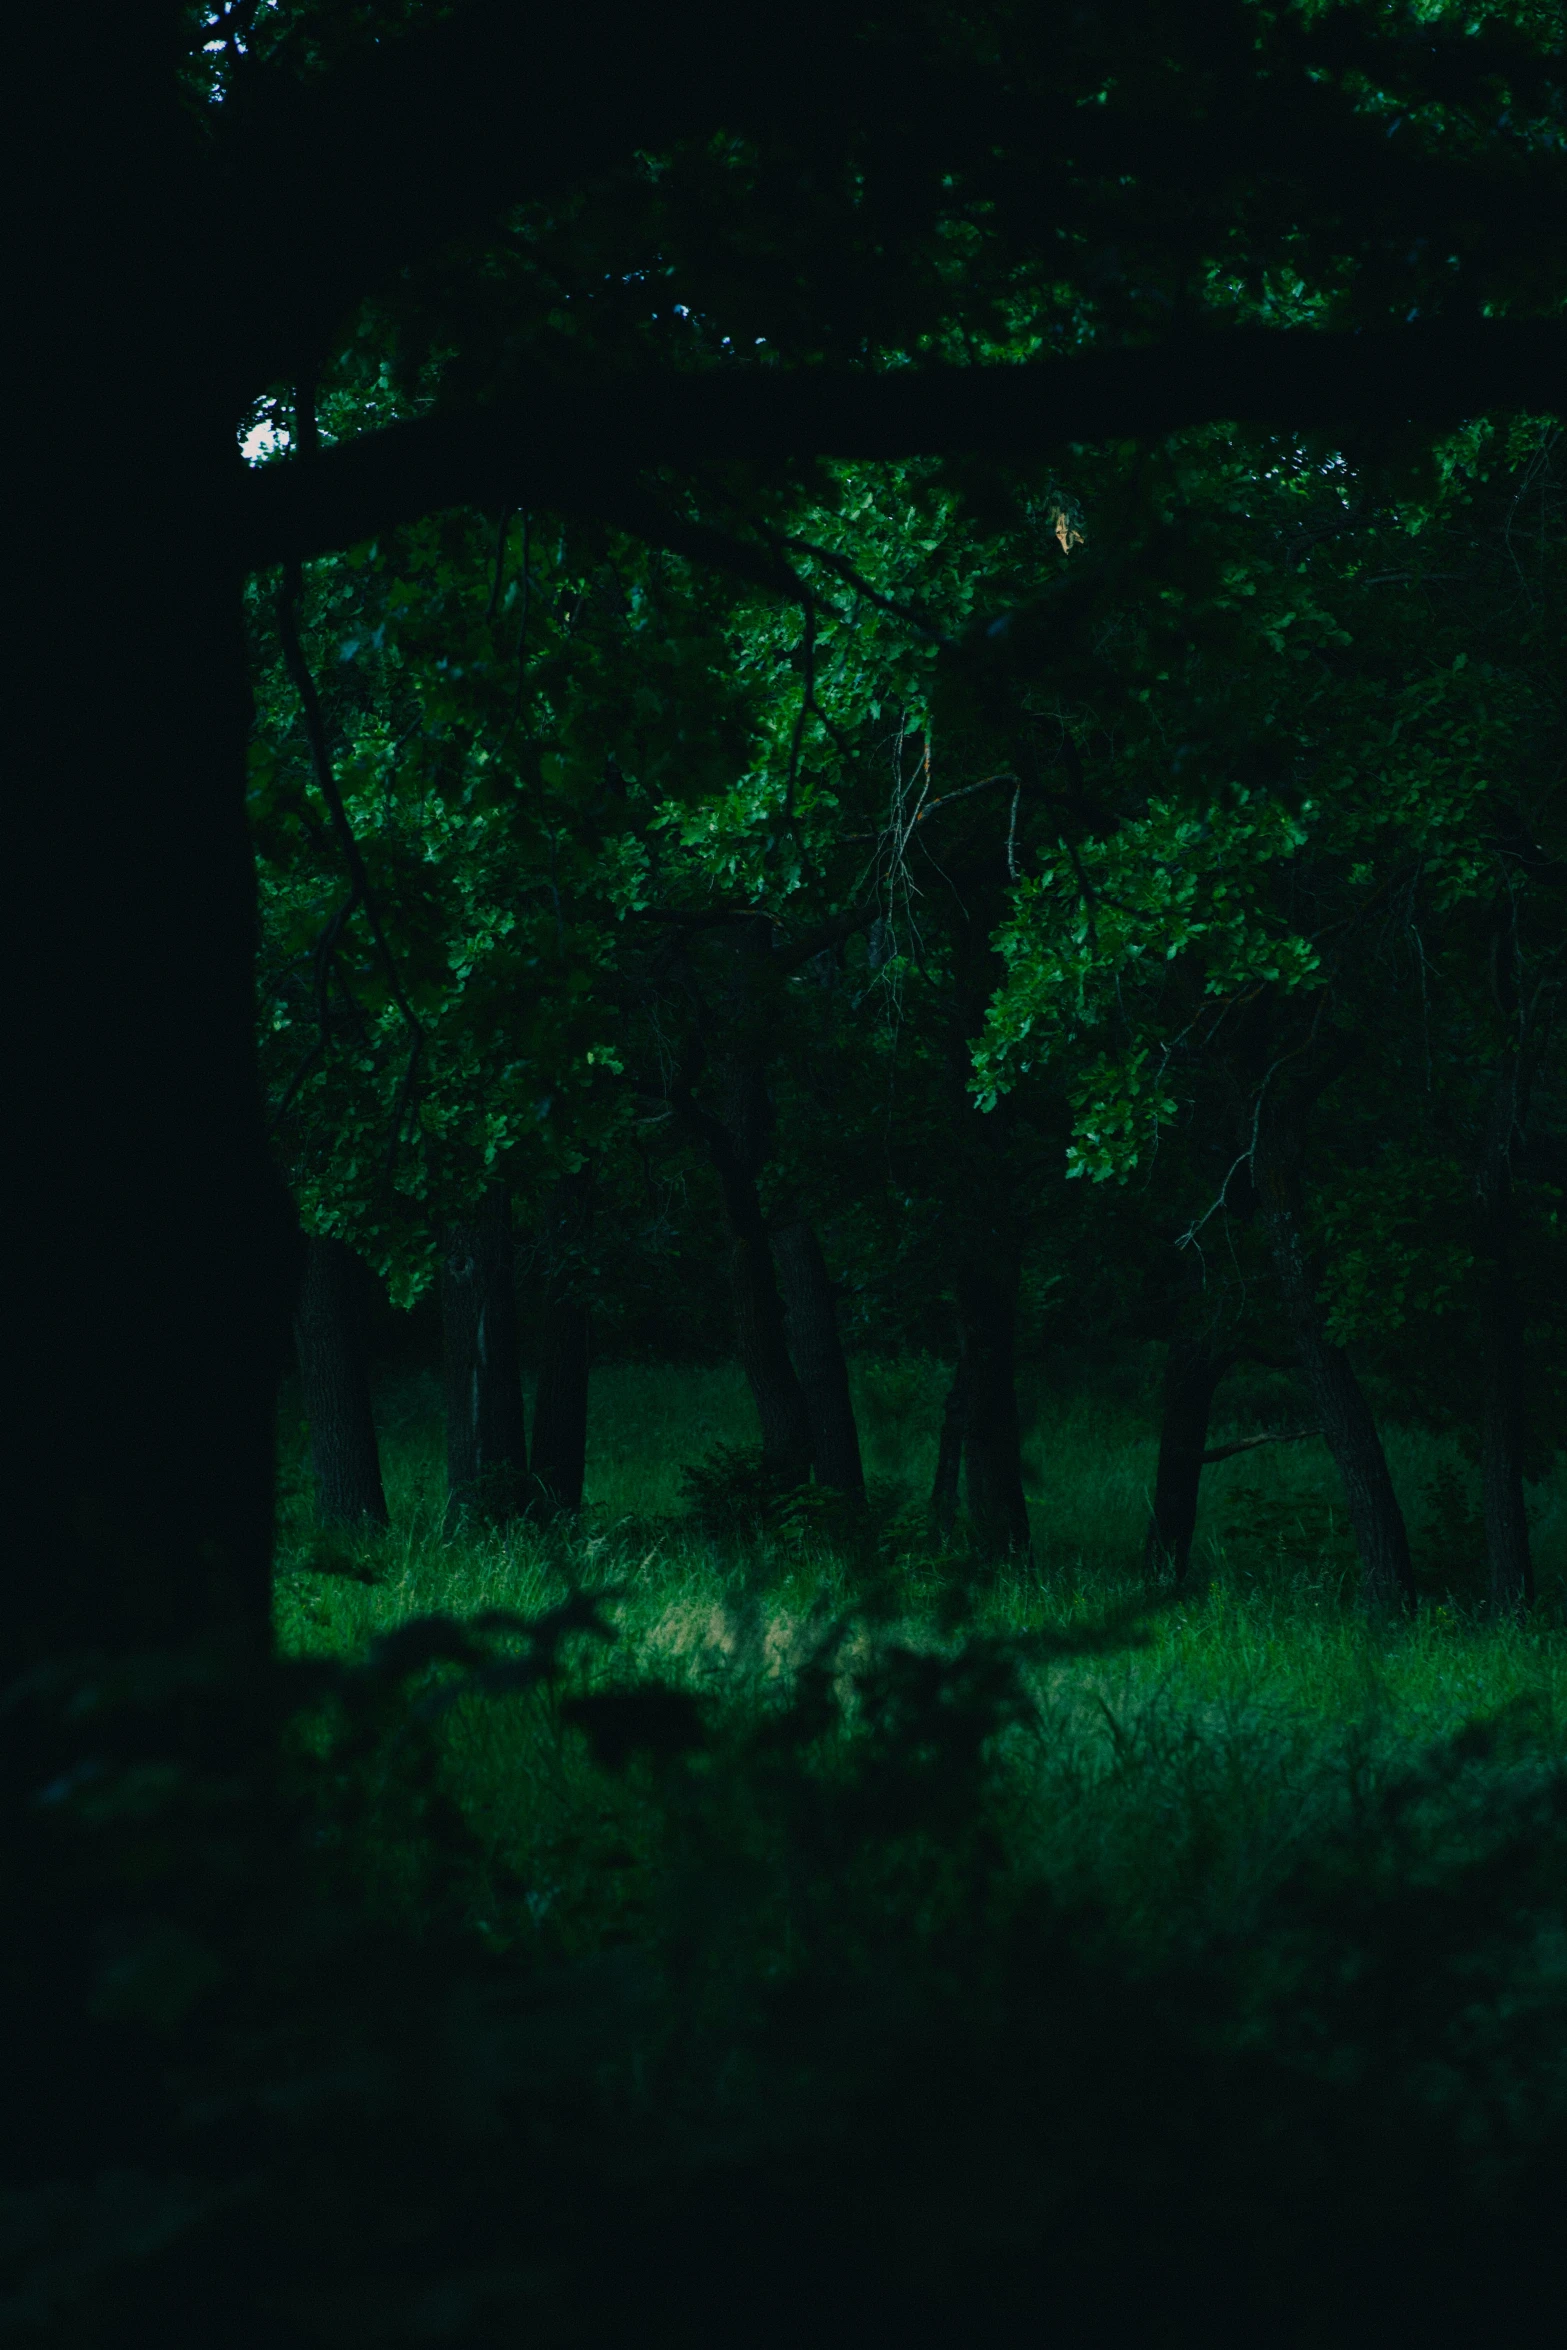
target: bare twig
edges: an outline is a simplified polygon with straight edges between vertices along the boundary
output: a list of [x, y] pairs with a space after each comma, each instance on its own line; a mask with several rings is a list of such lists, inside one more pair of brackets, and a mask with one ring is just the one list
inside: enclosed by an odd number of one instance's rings
[[1254, 1434], [1205, 1451], [1202, 1456], [1203, 1466], [1211, 1465], [1241, 1453], [1269, 1444], [1297, 1442], [1314, 1438], [1322, 1435], [1322, 1429], [1314, 1427], [1304, 1427], [1298, 1429]]
[[816, 616], [815, 607], [807, 607], [805, 614], [805, 632], [803, 646], [804, 680], [801, 701], [792, 736], [787, 771], [784, 820], [786, 828], [793, 832], [795, 825], [795, 798], [800, 758], [806, 722], [814, 707]]
[[925, 641], [940, 645], [951, 641], [943, 632], [934, 627], [915, 610], [874, 589], [852, 563], [842, 555], [803, 538], [779, 533], [762, 524], [756, 524], [760, 534], [776, 549], [787, 549], [818, 562], [853, 587], [858, 596], [901, 622]]
[[346, 922], [361, 901], [357, 887], [351, 884], [349, 893], [329, 918], [312, 949], [313, 987], [317, 1017], [317, 1038], [296, 1068], [274, 1112], [269, 1130], [275, 1134], [310, 1074], [329, 1050], [331, 1039], [329, 988], [337, 941]]
[[[333, 925], [329, 925], [330, 950], [350, 912], [361, 908], [393, 1002], [410, 1036], [410, 1077], [423, 1048], [424, 1030], [407, 996], [381, 922], [361, 850], [342, 799], [326, 735], [324, 718], [314, 678], [305, 658], [299, 634], [297, 609], [301, 586], [301, 568], [297, 562], [286, 563], [275, 604], [286, 669], [299, 697], [313, 766], [350, 879], [350, 894]], [[391, 1149], [394, 1163], [399, 1136], [394, 1132]]]

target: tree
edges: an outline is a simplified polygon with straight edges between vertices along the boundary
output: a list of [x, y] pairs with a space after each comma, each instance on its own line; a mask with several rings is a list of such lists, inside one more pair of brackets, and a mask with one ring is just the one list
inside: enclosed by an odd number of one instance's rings
[[317, 1521], [324, 1526], [386, 1525], [388, 1519], [372, 1405], [358, 1284], [364, 1271], [344, 1242], [320, 1236], [307, 1242], [305, 1269], [295, 1313], [295, 1333], [315, 1484]]
[[[1560, 979], [1554, 924], [1533, 928], [1558, 871], [1557, 709], [1539, 689], [1557, 542], [1553, 497], [1540, 507], [1537, 572], [1508, 577], [1506, 548], [1521, 499], [1544, 490], [1552, 431], [1520, 423], [1507, 445], [1485, 430], [1438, 449], [1438, 478], [1397, 505], [1343, 468], [1336, 528], [1322, 503], [1321, 469], [1301, 449], [1250, 463], [1243, 497], [1175, 461], [1166, 556], [1095, 590], [1099, 641], [1119, 630], [1117, 665], [1055, 654], [1082, 783], [1075, 834], [1016, 892], [1017, 917], [1002, 941], [1010, 972], [979, 1059], [992, 1090], [1035, 1061], [1065, 1070], [1076, 1106], [1073, 1170], [1097, 1181], [1127, 1175], [1171, 1133], [1218, 1129], [1232, 1156], [1202, 1221], [1255, 1197], [1288, 1327], [1344, 1482], [1372, 1603], [1403, 1604], [1413, 1592], [1407, 1538], [1366, 1394], [1344, 1342], [1384, 1341], [1411, 1315], [1414, 1289], [1455, 1306], [1477, 1289], [1484, 1391], [1468, 1397], [1469, 1424], [1484, 1422], [1494, 1582], [1516, 1599], [1528, 1582], [1522, 1529], [1521, 1308], [1511, 1275], [1506, 1170], [1522, 1134], [1529, 1088]], [[1454, 1188], [1479, 1202], [1457, 1234], [1429, 1208]]]
[[[1209, 413], [1445, 414], [1550, 398], [1564, 333], [1548, 316], [1562, 229], [1548, 46], [1501, 20], [1471, 43], [1438, 30], [1407, 41], [1354, 10], [1315, 26], [1203, 15], [1139, 33], [1140, 18], [1086, 20], [1062, 55], [1040, 33], [998, 85], [980, 15], [944, 34], [916, 15], [863, 33], [843, 16], [684, 8], [628, 26], [609, 56], [588, 20], [527, 18], [496, 0], [435, 20], [390, 18], [356, 54], [358, 19], [284, 11], [276, 54], [237, 62], [216, 102], [180, 64], [187, 15], [88, 6], [62, 72], [54, 22], [35, 15], [14, 36], [12, 156], [31, 192], [14, 300], [32, 365], [13, 574], [27, 586], [12, 645], [18, 682], [13, 852], [32, 885], [12, 937], [23, 1230], [14, 1348], [29, 1374], [11, 1429], [24, 1575], [7, 1618], [17, 1658], [63, 1643], [182, 1638], [205, 1628], [253, 1651], [266, 1643], [272, 1392], [286, 1345], [298, 1250], [260, 1122], [250, 1018], [254, 907], [243, 821], [244, 682], [237, 598], [242, 567], [343, 545], [438, 504], [554, 502], [631, 523], [650, 540], [709, 546], [679, 501], [632, 478], [656, 462], [1042, 441], [1087, 425], [1148, 432]], [[701, 165], [712, 127], [740, 121], [768, 158], [807, 135], [834, 164], [827, 215], [891, 235], [901, 320], [845, 373], [677, 367], [637, 388], [548, 384], [546, 336], [510, 409], [444, 398], [426, 419], [242, 477], [231, 435], [260, 393], [320, 373], [341, 319], [368, 291], [512, 205], [561, 200], [602, 172], [616, 195], [643, 169], [625, 159], [692, 146], [694, 195], [671, 200], [669, 245], [696, 251], [728, 164]], [[1316, 324], [1070, 359], [1039, 286], [1055, 273], [1058, 230], [1092, 277], [1121, 236], [1140, 266], [1101, 306], [1108, 343], [1134, 335], [1171, 288], [1213, 318], [1311, 316]], [[978, 284], [998, 357], [1045, 342], [1052, 356], [1010, 373], [938, 363], [968, 322], [929, 240], [1004, 195]], [[82, 690], [73, 631], [85, 549], [125, 551], [135, 582]], [[1236, 170], [1257, 175], [1239, 227], [1245, 293], [1229, 299]], [[1382, 336], [1333, 334], [1335, 322], [1403, 319], [1413, 303], [1444, 315]], [[1030, 253], [1010, 339], [994, 339], [999, 288]], [[1113, 45], [1126, 95], [1099, 110], [1064, 101], [1099, 89]], [[1293, 252], [1306, 291], [1279, 303], [1271, 273]], [[1381, 117], [1397, 108], [1416, 118], [1393, 161]], [[114, 352], [113, 429], [105, 425], [103, 353]], [[516, 136], [516, 90], [529, 91], [528, 136]], [[883, 376], [884, 353], [930, 362]], [[868, 287], [850, 271], [840, 317]], [[1464, 124], [1450, 164], [1439, 132]], [[1472, 322], [1487, 301], [1517, 314]]]

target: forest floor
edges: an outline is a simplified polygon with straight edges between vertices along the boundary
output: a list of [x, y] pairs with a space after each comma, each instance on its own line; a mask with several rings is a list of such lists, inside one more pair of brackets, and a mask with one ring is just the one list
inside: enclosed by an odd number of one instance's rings
[[[1154, 1422], [1147, 1369], [1042, 1377], [1026, 1408], [1035, 1562], [994, 1576], [933, 1541], [925, 1511], [944, 1377], [932, 1361], [860, 1364], [857, 1401], [872, 1492], [863, 1514], [747, 1488], [747, 1399], [729, 1370], [604, 1368], [593, 1379], [587, 1505], [575, 1521], [446, 1538], [437, 1382], [391, 1378], [378, 1396], [392, 1526], [361, 1541], [316, 1536], [299, 1421], [285, 1419], [278, 1631], [294, 1670], [292, 1820], [304, 1890], [261, 1914], [261, 1977], [293, 1983], [309, 2045], [357, 2047], [371, 2103], [341, 2141], [345, 2294], [385, 2294], [382, 2273], [439, 2279], [439, 2308], [498, 2293], [515, 2316], [452, 2337], [569, 2345], [1006, 2343], [1048, 2337], [1083, 2345], [1339, 2350], [1545, 2336], [1567, 2286], [1560, 2217], [1567, 2197], [1567, 1494], [1558, 1478], [1531, 1495], [1542, 1598], [1527, 1624], [1485, 1620], [1473, 1472], [1452, 1444], [1393, 1426], [1388, 1445], [1419, 1559], [1420, 1606], [1396, 1624], [1363, 1618], [1330, 1470], [1317, 1442], [1268, 1444], [1212, 1468], [1190, 1585], [1158, 1590], [1139, 1571]], [[302, 2116], [274, 2236], [314, 2243], [322, 2127], [292, 2081], [268, 2079], [269, 2109]], [[1214, 1440], [1299, 1423], [1287, 1382], [1233, 1388]], [[288, 1965], [266, 1955], [276, 1908]]]
[[[346, 1544], [313, 1535], [301, 1428], [286, 1421], [278, 1621], [285, 1654], [350, 1657], [411, 1618], [500, 1610], [536, 1618], [574, 1588], [607, 1591], [616, 1641], [576, 1651], [568, 1685], [603, 1691], [652, 1677], [731, 1715], [777, 1700], [829, 1638], [850, 1662], [881, 1638], [939, 1649], [961, 1614], [970, 1632], [1047, 1644], [1023, 1669], [1033, 1719], [1002, 1760], [1008, 1845], [1028, 1873], [1108, 1912], [1150, 1956], [1250, 1928], [1301, 1860], [1466, 1732], [1550, 1768], [1567, 1733], [1567, 1482], [1559, 1474], [1530, 1494], [1541, 1602], [1527, 1625], [1487, 1623], [1474, 1474], [1452, 1442], [1394, 1426], [1387, 1443], [1415, 1547], [1422, 1601], [1408, 1623], [1369, 1625], [1356, 1608], [1354, 1564], [1330, 1462], [1319, 1442], [1268, 1445], [1208, 1470], [1192, 1580], [1180, 1594], [1149, 1589], [1138, 1563], [1156, 1442], [1135, 1370], [1064, 1403], [1036, 1399], [1024, 1448], [1036, 1563], [978, 1585], [961, 1555], [933, 1549], [923, 1521], [946, 1373], [919, 1358], [858, 1365], [856, 1397], [872, 1497], [871, 1525], [847, 1539], [805, 1501], [760, 1526], [726, 1530], [692, 1512], [684, 1467], [751, 1438], [750, 1405], [734, 1369], [609, 1367], [594, 1374], [586, 1507], [570, 1526], [446, 1538], [438, 1385], [430, 1374], [390, 1379], [379, 1396], [391, 1531]], [[558, 1710], [471, 1696], [444, 1723], [447, 1787], [494, 1863], [496, 1929], [518, 1894], [578, 1951], [653, 1897], [634, 1819], [562, 1735]], [[1285, 1384], [1262, 1377], [1236, 1393], [1213, 1441], [1296, 1419]]]

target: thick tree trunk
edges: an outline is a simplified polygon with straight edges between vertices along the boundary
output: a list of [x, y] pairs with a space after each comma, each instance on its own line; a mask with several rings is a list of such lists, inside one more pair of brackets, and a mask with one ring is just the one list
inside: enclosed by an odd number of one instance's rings
[[955, 1526], [960, 1494], [964, 1426], [966, 1411], [964, 1370], [960, 1362], [945, 1399], [939, 1439], [937, 1460], [929, 1506], [933, 1529], [944, 1539], [950, 1538]]
[[[161, 18], [92, 8], [71, 73], [50, 65], [56, 31], [40, 18], [10, 24], [11, 162], [37, 207], [12, 249], [9, 306], [27, 361], [28, 460], [9, 481], [6, 765], [8, 1186], [13, 1244], [7, 1253], [7, 1542], [15, 1565], [0, 1613], [0, 1683], [48, 1653], [216, 1643], [238, 1659], [265, 1657], [270, 1644], [275, 1395], [287, 1358], [300, 1255], [296, 1223], [267, 1151], [255, 1062], [255, 891], [244, 804], [248, 696], [238, 570], [226, 544], [238, 402], [213, 377], [212, 258], [183, 173], [193, 138]], [[101, 629], [71, 624], [93, 591], [91, 549], [113, 546], [135, 581]], [[104, 356], [113, 353], [115, 427], [104, 430]]]
[[1009, 1254], [983, 1267], [973, 1263], [960, 1274], [956, 1287], [964, 1400], [963, 1445], [965, 1495], [972, 1534], [981, 1552], [990, 1558], [1030, 1555], [1031, 1538], [1021, 1473], [1020, 1428], [1015, 1386], [1015, 1320], [1019, 1267], [1016, 1257]]
[[1492, 1601], [1499, 1613], [1518, 1614], [1534, 1604], [1534, 1571], [1524, 1491], [1525, 1373], [1523, 1354], [1524, 1320], [1513, 1264], [1512, 1139], [1521, 1115], [1521, 1083], [1517, 1057], [1509, 1053], [1500, 1069], [1478, 1175], [1482, 1408], [1482, 1499]]
[[317, 1523], [323, 1526], [386, 1525], [388, 1520], [371, 1400], [368, 1365], [357, 1288], [358, 1264], [351, 1249], [339, 1239], [316, 1237], [307, 1242], [304, 1278], [295, 1314], [295, 1334], [315, 1485]]
[[1324, 1436], [1341, 1477], [1360, 1562], [1364, 1602], [1375, 1613], [1404, 1609], [1412, 1605], [1414, 1585], [1407, 1531], [1373, 1415], [1349, 1358], [1329, 1337], [1318, 1297], [1318, 1276], [1307, 1244], [1300, 1179], [1302, 1142], [1298, 1123], [1285, 1111], [1261, 1122], [1254, 1155], [1255, 1181], [1276, 1278]]
[[1145, 1571], [1182, 1583], [1188, 1572], [1197, 1519], [1201, 1476], [1214, 1395], [1234, 1356], [1217, 1352], [1202, 1340], [1179, 1336], [1170, 1342], [1164, 1371], [1160, 1439], [1154, 1497], [1145, 1546]]
[[509, 1199], [501, 1187], [487, 1194], [478, 1220], [447, 1233], [441, 1271], [446, 1400], [447, 1524], [450, 1530], [465, 1519], [504, 1524], [525, 1505], [527, 1464]]
[[795, 1218], [773, 1230], [772, 1247], [783, 1296], [787, 1342], [807, 1404], [816, 1482], [860, 1500], [864, 1495], [864, 1475], [846, 1364], [839, 1335], [831, 1284], [816, 1231], [807, 1221]]

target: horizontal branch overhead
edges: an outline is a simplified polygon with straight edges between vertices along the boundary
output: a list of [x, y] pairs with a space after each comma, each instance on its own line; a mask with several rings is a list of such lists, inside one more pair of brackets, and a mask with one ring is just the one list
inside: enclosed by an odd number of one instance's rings
[[1419, 324], [1392, 331], [1240, 330], [1065, 360], [984, 367], [912, 367], [881, 372], [762, 368], [626, 377], [596, 387], [543, 383], [523, 399], [462, 414], [442, 413], [364, 436], [305, 462], [281, 462], [250, 472], [236, 490], [238, 548], [247, 566], [327, 552], [441, 508], [547, 506], [594, 514], [656, 536], [652, 507], [635, 485], [638, 473], [660, 465], [833, 456], [872, 459], [972, 452], [1020, 459], [1078, 441], [1150, 436], [1213, 421], [1341, 431], [1411, 422], [1435, 426], [1491, 411], [1558, 412], [1567, 402], [1567, 321], [1496, 321], [1462, 327]]

